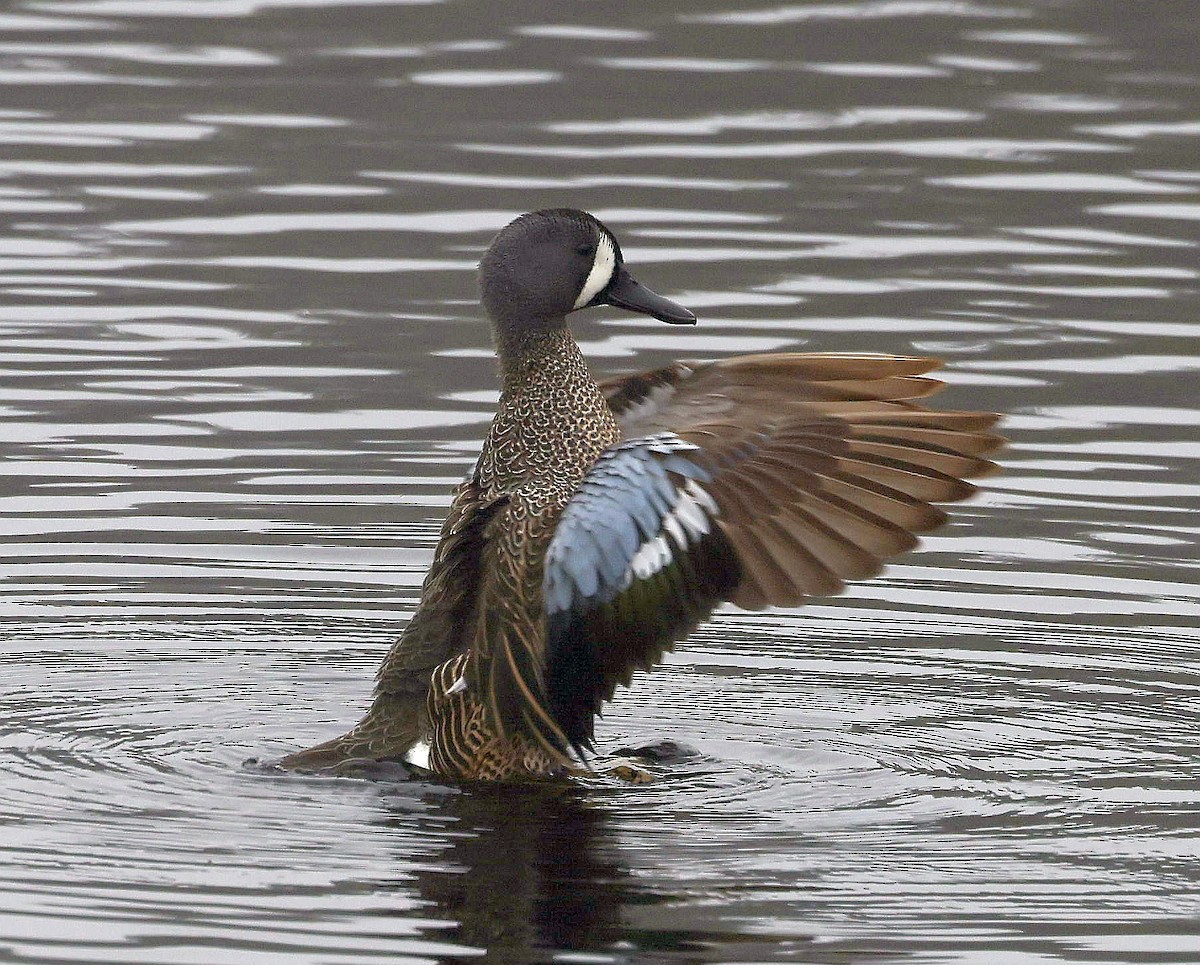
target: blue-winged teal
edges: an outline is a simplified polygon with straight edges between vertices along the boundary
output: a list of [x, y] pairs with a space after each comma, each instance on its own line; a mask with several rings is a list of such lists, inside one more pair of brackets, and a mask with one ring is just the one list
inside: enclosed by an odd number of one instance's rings
[[917, 402], [942, 386], [922, 375], [939, 364], [932, 359], [858, 355], [764, 354], [708, 362], [690, 361], [596, 383], [566, 325], [568, 313], [608, 304], [677, 324], [694, 324], [693, 313], [643, 287], [627, 271], [615, 236], [585, 211], [556, 209], [525, 214], [499, 232], [481, 261], [481, 299], [492, 323], [503, 382], [499, 407], [473, 471], [456, 491], [416, 613], [378, 671], [375, 701], [359, 725], [339, 738], [282, 759], [282, 767], [317, 770], [359, 758], [402, 760], [439, 774], [468, 779], [517, 780], [563, 773], [592, 744], [594, 715], [636, 669], [648, 669], [724, 600], [748, 609], [794, 605], [879, 572], [883, 560], [916, 545], [914, 533], [931, 530], [947, 518], [933, 503], [962, 500], [974, 491], [965, 481], [994, 468], [984, 457], [1001, 445], [991, 413], [930, 411]]

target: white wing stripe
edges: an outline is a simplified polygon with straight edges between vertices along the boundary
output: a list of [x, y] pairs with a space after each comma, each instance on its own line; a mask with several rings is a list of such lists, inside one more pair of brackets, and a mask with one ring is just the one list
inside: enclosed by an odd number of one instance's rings
[[701, 536], [708, 533], [710, 528], [708, 519], [702, 507], [703, 503], [692, 490], [694, 490], [707, 498], [707, 494], [693, 480], [689, 480], [687, 489], [681, 493], [680, 498], [673, 510], [672, 517], [680, 521], [692, 539], [697, 539]]
[[670, 535], [678, 548], [683, 549], [687, 547], [689, 541], [679, 520], [674, 514], [670, 514], [663, 519], [662, 525], [664, 532]]
[[679, 492], [677, 501], [662, 521], [660, 533], [642, 544], [630, 562], [622, 582], [622, 589], [631, 584], [633, 579], [647, 579], [673, 562], [676, 549], [683, 551], [711, 531], [711, 520], [704, 510], [709, 506], [715, 515], [717, 508], [710, 495], [693, 480], [688, 480], [685, 488]]
[[[689, 479], [685, 487], [687, 493], [709, 516], [719, 516], [719, 508], [713, 497], [693, 479]], [[701, 532], [708, 533], [707, 519]]]

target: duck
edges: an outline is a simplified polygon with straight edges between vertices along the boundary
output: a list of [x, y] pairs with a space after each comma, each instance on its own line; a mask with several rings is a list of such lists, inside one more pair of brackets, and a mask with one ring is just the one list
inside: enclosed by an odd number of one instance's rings
[[939, 359], [882, 355], [784, 352], [687, 361], [597, 381], [568, 327], [568, 316], [606, 305], [676, 325], [695, 325], [694, 313], [636, 281], [611, 230], [586, 211], [559, 207], [522, 214], [496, 234], [479, 263], [479, 288], [498, 359], [502, 394], [477, 460], [453, 498], [414, 614], [381, 663], [370, 708], [348, 733], [278, 760], [283, 769], [320, 772], [358, 761], [388, 762], [455, 781], [532, 781], [579, 773], [595, 749], [595, 720], [605, 704], [727, 602], [745, 610], [796, 606], [877, 574], [885, 561], [917, 546], [918, 536], [947, 522], [942, 504], [965, 500], [996, 466], [988, 457], [1002, 446], [994, 413], [931, 409], [923, 401], [944, 386], [929, 376]]

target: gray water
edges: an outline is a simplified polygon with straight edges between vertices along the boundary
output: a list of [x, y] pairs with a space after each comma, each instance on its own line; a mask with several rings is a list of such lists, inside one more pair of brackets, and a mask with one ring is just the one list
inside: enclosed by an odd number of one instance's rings
[[[500, 962], [1173, 963], [1200, 961], [1200, 592], [1197, 587], [1200, 145], [1200, 21], [1193, 2], [892, 0], [519, 3], [299, 0], [14, 0], [0, 10], [0, 682], [0, 961], [228, 965], [489, 960]], [[765, 615], [728, 610], [613, 705], [599, 732], [602, 749], [674, 738], [702, 752], [653, 785], [544, 791], [262, 775], [241, 765], [335, 735], [359, 717], [378, 660], [411, 612], [450, 490], [471, 463], [496, 395], [488, 332], [475, 303], [473, 265], [493, 232], [518, 212], [552, 204], [586, 207], [611, 224], [642, 280], [702, 316], [694, 331], [605, 310], [577, 315], [576, 331], [597, 372], [634, 371], [674, 359], [780, 349], [935, 354], [948, 360], [946, 404], [1007, 412], [1005, 470], [918, 552], [839, 598]]]

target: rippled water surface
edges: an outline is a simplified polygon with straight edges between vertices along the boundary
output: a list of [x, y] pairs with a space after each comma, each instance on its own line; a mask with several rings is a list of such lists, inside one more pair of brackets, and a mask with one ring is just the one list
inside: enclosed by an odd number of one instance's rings
[[[231, 965], [463, 960], [605, 962], [1200, 962], [1200, 592], [1197, 588], [1200, 326], [1200, 21], [1191, 2], [886, 0], [521, 3], [264, 0], [15, 0], [0, 10], [0, 639], [0, 961]], [[359, 717], [377, 661], [410, 614], [450, 490], [471, 463], [496, 395], [488, 333], [475, 302], [473, 267], [491, 234], [519, 211], [562, 204], [590, 208], [614, 227], [643, 280], [698, 311], [702, 325], [684, 331], [608, 310], [577, 317], [576, 332], [598, 372], [644, 369], [674, 358], [781, 349], [939, 354], [949, 362], [947, 403], [1009, 412], [1005, 471], [919, 552], [842, 597], [790, 612], [725, 613], [614, 705], [601, 730], [602, 748], [675, 738], [703, 752], [653, 785], [544, 792], [261, 775], [240, 765], [334, 735]]]

